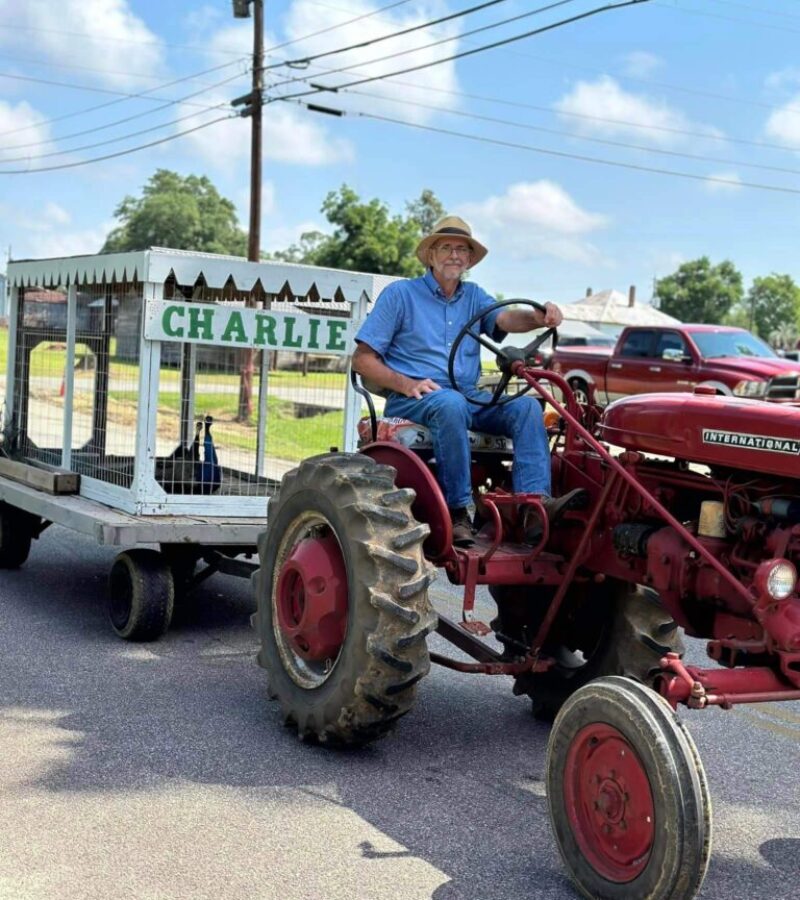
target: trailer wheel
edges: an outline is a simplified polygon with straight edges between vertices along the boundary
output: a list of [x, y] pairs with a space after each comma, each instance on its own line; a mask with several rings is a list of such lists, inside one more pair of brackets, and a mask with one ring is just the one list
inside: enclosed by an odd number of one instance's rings
[[28, 558], [34, 533], [40, 521], [38, 517], [5, 502], [0, 502], [0, 569], [14, 569], [20, 567]]
[[[514, 693], [530, 695], [534, 717], [551, 721], [567, 698], [579, 688], [598, 677], [613, 675], [627, 676], [650, 686], [660, 671], [660, 660], [668, 651], [683, 655], [685, 649], [680, 628], [662, 606], [656, 593], [648, 588], [636, 587], [614, 579], [608, 579], [600, 585], [577, 585], [569, 591], [543, 648], [544, 653], [555, 658], [556, 664], [545, 673], [520, 675], [514, 682]], [[519, 588], [495, 588], [490, 589], [498, 605], [501, 621], [508, 617], [507, 604], [518, 615], [534, 603], [537, 611], [532, 626], [524, 633], [531, 641], [555, 589], [531, 591]]]
[[168, 628], [172, 617], [174, 604], [174, 587], [170, 567], [159, 552], [147, 549], [133, 549], [118, 554], [112, 566], [109, 579], [109, 613], [113, 629], [118, 636], [126, 640], [143, 642], [156, 640], [164, 634]]
[[556, 719], [549, 740], [546, 771], [547, 794], [551, 821], [561, 856], [571, 878], [584, 896], [610, 898], [646, 897], [650, 900], [688, 900], [696, 896], [704, 878], [711, 851], [711, 811], [703, 769], [687, 731], [667, 703], [649, 688], [627, 678], [609, 677], [589, 683], [569, 698]]
[[254, 580], [258, 606], [254, 622], [260, 635], [259, 663], [267, 670], [270, 696], [279, 701], [287, 724], [296, 727], [299, 738], [342, 745], [361, 745], [385, 735], [414, 704], [417, 682], [428, 672], [430, 664], [425, 638], [437, 625], [426, 591], [435, 571], [425, 560], [421, 547], [430, 530], [427, 525], [418, 523], [411, 514], [414, 491], [394, 487], [394, 470], [360, 454], [335, 453], [310, 458], [285, 476], [278, 493], [270, 502], [268, 528], [259, 541], [260, 569]]

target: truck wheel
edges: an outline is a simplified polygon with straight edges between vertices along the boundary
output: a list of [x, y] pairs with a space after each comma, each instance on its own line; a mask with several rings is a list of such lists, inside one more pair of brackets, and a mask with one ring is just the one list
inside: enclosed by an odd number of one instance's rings
[[584, 896], [610, 898], [646, 897], [650, 900], [690, 900], [698, 893], [707, 869], [711, 848], [711, 808], [703, 769], [689, 734], [668, 704], [650, 689], [627, 678], [607, 677], [584, 686], [568, 699], [555, 721], [549, 740], [546, 771], [547, 795], [551, 821], [561, 856], [571, 878]]
[[412, 490], [395, 488], [394, 470], [359, 454], [334, 453], [310, 458], [284, 477], [278, 493], [270, 502], [267, 531], [259, 539], [260, 570], [254, 580], [258, 606], [254, 622], [260, 635], [259, 663], [267, 670], [270, 695], [280, 702], [286, 723], [296, 727], [299, 738], [343, 745], [361, 745], [385, 735], [414, 704], [417, 682], [428, 672], [430, 663], [425, 638], [437, 625], [426, 591], [435, 571], [425, 560], [421, 547], [430, 530], [411, 516]]
[[[685, 653], [681, 630], [661, 605], [656, 593], [648, 588], [636, 587], [614, 579], [608, 579], [600, 585], [577, 585], [569, 590], [543, 649], [544, 654], [554, 657], [557, 663], [545, 673], [520, 675], [514, 682], [514, 694], [527, 694], [531, 697], [533, 716], [543, 720], [551, 720], [569, 696], [592, 679], [609, 675], [623, 675], [651, 686], [660, 670], [660, 660], [668, 652]], [[535, 636], [535, 628], [543, 617], [555, 589], [526, 590], [518, 587], [490, 589], [498, 604], [501, 621], [508, 617], [503, 608], [512, 601], [518, 616], [523, 603], [529, 609], [533, 603], [538, 611], [536, 618], [526, 632], [529, 641]]]
[[590, 404], [590, 394], [588, 385], [583, 379], [574, 378], [570, 380], [569, 385], [573, 392], [576, 400], [579, 404], [586, 405]]
[[33, 535], [40, 521], [38, 517], [5, 502], [0, 502], [0, 569], [14, 569], [19, 567], [28, 559]]
[[147, 549], [134, 549], [118, 554], [112, 566], [109, 579], [109, 613], [113, 629], [118, 636], [129, 641], [153, 641], [162, 636], [168, 628], [172, 617], [174, 604], [174, 587], [170, 567], [159, 552]]

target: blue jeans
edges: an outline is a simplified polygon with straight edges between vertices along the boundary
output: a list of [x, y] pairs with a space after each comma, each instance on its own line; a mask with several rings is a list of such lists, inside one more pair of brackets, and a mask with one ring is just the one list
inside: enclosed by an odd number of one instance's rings
[[[468, 506], [472, 501], [470, 449], [466, 432], [470, 430], [511, 437], [514, 445], [514, 459], [512, 471], [513, 491], [549, 495], [551, 487], [551, 469], [549, 445], [540, 404], [533, 398], [525, 396], [503, 405], [488, 408], [470, 404], [464, 395], [452, 389], [442, 389], [425, 395], [419, 400], [392, 393], [386, 403], [384, 415], [405, 418], [430, 429], [437, 469], [437, 476], [448, 506], [452, 509]], [[470, 396], [487, 401], [492, 395], [474, 388], [465, 392]]]

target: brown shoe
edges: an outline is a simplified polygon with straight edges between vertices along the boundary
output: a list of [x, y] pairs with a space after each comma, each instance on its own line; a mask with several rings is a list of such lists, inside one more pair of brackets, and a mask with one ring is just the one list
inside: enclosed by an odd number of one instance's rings
[[456, 546], [467, 546], [474, 543], [474, 534], [470, 517], [466, 508], [450, 509], [453, 531], [453, 544]]
[[[541, 501], [551, 527], [558, 522], [565, 511], [585, 508], [588, 502], [589, 495], [586, 489], [578, 487], [558, 498], [550, 497], [543, 497]], [[533, 508], [528, 508], [525, 513], [523, 529], [524, 527], [525, 543], [536, 544], [541, 540], [543, 529], [539, 516], [534, 513]], [[533, 520], [529, 523], [528, 518]]]

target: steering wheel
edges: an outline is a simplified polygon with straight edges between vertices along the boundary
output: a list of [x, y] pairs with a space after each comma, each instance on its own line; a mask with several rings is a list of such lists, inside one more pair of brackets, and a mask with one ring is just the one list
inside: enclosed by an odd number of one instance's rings
[[456, 382], [454, 370], [455, 360], [460, 346], [465, 337], [469, 337], [495, 354], [497, 365], [503, 375], [488, 402], [467, 397], [468, 402], [480, 407], [488, 407], [504, 405], [522, 396], [532, 389], [530, 384], [516, 393], [503, 396], [504, 392], [512, 376], [511, 365], [518, 360], [528, 365], [532, 360], [533, 355], [548, 338], [553, 337], [553, 349], [557, 346], [558, 335], [555, 327], [547, 328], [523, 348], [511, 346], [501, 347], [484, 335], [473, 330], [473, 326], [487, 315], [497, 310], [513, 305], [525, 305], [545, 314], [545, 307], [540, 303], [526, 299], [520, 298], [498, 302], [476, 313], [462, 328], [453, 344], [448, 361], [448, 374], [452, 388], [463, 393]]

